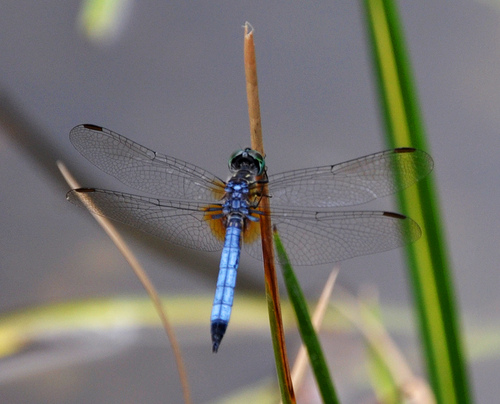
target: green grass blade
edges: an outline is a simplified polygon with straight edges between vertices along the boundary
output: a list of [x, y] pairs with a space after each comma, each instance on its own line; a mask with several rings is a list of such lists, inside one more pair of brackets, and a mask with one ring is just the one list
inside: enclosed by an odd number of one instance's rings
[[[409, 247], [407, 254], [413, 291], [415, 297], [430, 381], [439, 403], [471, 403], [471, 397], [458, 323], [458, 317], [447, 250], [443, 232], [443, 224], [440, 218], [438, 199], [433, 177], [429, 176], [427, 180], [400, 195], [399, 202], [403, 212], [414, 219], [422, 226], [423, 238]], [[378, 84], [379, 96], [382, 106], [388, 140], [391, 147], [410, 146], [428, 150], [425, 134], [412, 74], [396, 7], [393, 0], [364, 0], [369, 37], [372, 46]]]
[[[401, 392], [396, 379], [391, 371], [389, 362], [391, 359], [387, 351], [380, 349], [381, 347], [370, 342], [365, 334], [365, 343], [367, 351], [367, 365], [369, 374], [375, 394], [377, 398], [378, 402], [388, 404], [398, 404], [403, 403], [401, 396]], [[370, 332], [375, 335], [372, 324], [375, 317], [379, 324], [382, 324], [382, 320], [380, 317], [380, 308], [376, 302], [365, 299], [359, 307], [362, 317], [362, 322], [365, 329], [365, 333]], [[381, 336], [377, 335], [378, 339]]]
[[397, 385], [388, 368], [385, 360], [369, 345], [367, 345], [367, 350], [368, 354], [367, 363], [369, 373], [377, 400], [377, 402], [388, 404], [399, 404], [403, 403]]
[[288, 257], [279, 237], [278, 233], [275, 228], [274, 233], [274, 239], [275, 245], [282, 271], [289, 298], [295, 313], [298, 327], [303, 342], [306, 347], [315, 378], [323, 401], [325, 403], [339, 403], [328, 368], [327, 364], [322, 351], [318, 337], [314, 329], [308, 310], [307, 303], [289, 261]]

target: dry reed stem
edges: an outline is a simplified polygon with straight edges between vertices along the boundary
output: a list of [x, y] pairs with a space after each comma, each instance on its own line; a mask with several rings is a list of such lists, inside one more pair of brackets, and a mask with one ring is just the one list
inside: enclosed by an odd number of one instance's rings
[[[336, 279], [340, 269], [340, 267], [337, 263], [332, 270], [323, 289], [322, 293], [319, 299], [312, 318], [312, 323], [315, 331], [319, 332], [331, 296]], [[292, 370], [292, 379], [295, 389], [298, 390], [303, 381], [308, 362], [306, 349], [304, 345], [301, 345]]]
[[[292, 403], [295, 399], [287, 355], [280, 303], [277, 278], [275, 266], [273, 241], [271, 222], [269, 215], [270, 209], [269, 198], [263, 197], [258, 208], [266, 214], [261, 215], [260, 223], [264, 262], [264, 268], [266, 283], [266, 292], [270, 314], [270, 320], [273, 316], [276, 320], [277, 339], [280, 346], [279, 353], [282, 368], [284, 371], [283, 379], [287, 387], [287, 393]], [[251, 147], [265, 156], [262, 134], [262, 130], [259, 99], [255, 49], [253, 32], [253, 28], [247, 21], [244, 26], [245, 30], [244, 39], [244, 60], [248, 106], [251, 140]], [[268, 188], [266, 183], [263, 187], [263, 195], [268, 195]]]
[[376, 351], [378, 356], [383, 359], [394, 381], [402, 395], [409, 402], [417, 404], [436, 404], [434, 395], [426, 381], [418, 377], [414, 374], [404, 356], [377, 317], [371, 313], [368, 307], [359, 299], [355, 298], [341, 288], [337, 288], [337, 296], [340, 292], [340, 298], [351, 307], [356, 307], [363, 311], [363, 316], [352, 314], [350, 310], [343, 309], [341, 305], [337, 305], [336, 309], [346, 318], [358, 328], [369, 345]]
[[[187, 376], [180, 348], [174, 331], [163, 309], [161, 301], [158, 294], [146, 273], [134, 255], [116, 229], [108, 219], [93, 213], [90, 209], [88, 209], [94, 218], [108, 235], [129, 264], [147, 292], [159, 316], [172, 348], [174, 355], [183, 391], [184, 401], [187, 404], [191, 403], [190, 392]], [[71, 174], [65, 165], [61, 161], [57, 161], [57, 165], [61, 173], [68, 184], [73, 190], [81, 187]]]

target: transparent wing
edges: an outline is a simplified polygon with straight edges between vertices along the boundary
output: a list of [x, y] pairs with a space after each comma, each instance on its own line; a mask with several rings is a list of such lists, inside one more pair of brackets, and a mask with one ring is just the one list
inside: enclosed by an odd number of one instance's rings
[[[297, 265], [314, 265], [345, 260], [354, 257], [393, 249], [416, 240], [421, 236], [420, 227], [411, 219], [402, 215], [388, 212], [361, 211], [351, 212], [320, 212], [273, 208], [272, 221], [277, 227], [284, 245], [292, 262]], [[74, 204], [81, 206], [88, 206], [95, 213], [123, 223], [176, 244], [191, 248], [207, 251], [216, 251], [222, 249], [224, 236], [223, 227], [218, 220], [211, 220], [211, 216], [220, 213], [220, 205], [213, 204], [209, 207], [205, 203], [161, 200], [106, 190], [82, 188], [68, 192], [67, 199]], [[251, 237], [255, 242], [245, 245], [246, 251], [255, 258], [262, 259], [262, 251], [260, 237]], [[258, 224], [251, 229], [256, 230]]]
[[[299, 210], [273, 208], [271, 216], [273, 224], [277, 227], [280, 237], [292, 263], [299, 265], [315, 265], [340, 261], [359, 256], [371, 254], [393, 249], [417, 240], [421, 235], [421, 231], [417, 223], [405, 216], [394, 213], [378, 211], [326, 212], [303, 211]], [[245, 250], [254, 258], [263, 259], [260, 238], [255, 243], [245, 244]]]
[[167, 198], [211, 201], [220, 199], [224, 194], [225, 183], [220, 179], [212, 174], [192, 164], [153, 151], [107, 129], [98, 126], [85, 124], [77, 126], [70, 131], [70, 140], [74, 147], [87, 159], [103, 171], [115, 177], [123, 183], [142, 191]]
[[[212, 210], [207, 214], [207, 205], [203, 203], [161, 200], [106, 190], [81, 188], [67, 193], [67, 199], [75, 205], [88, 207], [95, 213], [134, 227], [140, 230], [182, 246], [207, 251], [214, 251], [222, 249], [223, 243], [223, 237], [218, 237], [214, 234], [210, 225], [210, 216], [218, 212]], [[211, 205], [212, 209], [217, 209], [217, 205]]]
[[295, 170], [269, 176], [269, 190], [272, 206], [333, 207], [350, 206], [364, 203], [379, 197], [386, 196], [410, 186], [428, 174], [433, 169], [433, 160], [426, 152], [412, 148], [399, 148], [378, 153], [359, 158], [335, 165]]

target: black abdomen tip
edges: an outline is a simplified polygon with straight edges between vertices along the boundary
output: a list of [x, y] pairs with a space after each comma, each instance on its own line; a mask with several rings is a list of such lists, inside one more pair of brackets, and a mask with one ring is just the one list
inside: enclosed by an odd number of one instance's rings
[[227, 328], [227, 322], [219, 321], [221, 320], [217, 320], [213, 322], [212, 321], [211, 327], [212, 347], [212, 352], [217, 353], [219, 346]]

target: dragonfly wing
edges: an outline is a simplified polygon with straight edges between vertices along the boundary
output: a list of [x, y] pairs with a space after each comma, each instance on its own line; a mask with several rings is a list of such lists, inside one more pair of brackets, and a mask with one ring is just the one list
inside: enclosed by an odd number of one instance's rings
[[[276, 225], [280, 237], [292, 263], [299, 265], [315, 265], [341, 261], [358, 256], [366, 255], [393, 249], [417, 240], [421, 235], [421, 231], [417, 223], [408, 217], [394, 213], [380, 211], [324, 212], [304, 211], [274, 208], [271, 215], [273, 224]], [[246, 251], [253, 257], [262, 259], [261, 243], [259, 241], [245, 246]]]
[[148, 193], [174, 199], [205, 200], [219, 200], [224, 194], [225, 183], [219, 178], [195, 165], [155, 152], [120, 135], [107, 129], [98, 126], [86, 124], [77, 126], [70, 131], [70, 140], [74, 147], [87, 159], [103, 171], [115, 177], [121, 182], [134, 188]]
[[433, 169], [433, 162], [431, 157], [423, 151], [411, 148], [399, 148], [378, 153], [359, 158], [335, 165], [289, 171], [281, 174], [269, 175], [269, 192], [271, 196], [272, 206], [333, 207], [350, 206], [364, 203], [379, 197], [386, 196], [403, 189], [415, 183], [428, 174]]
[[214, 233], [216, 221], [210, 218], [221, 205], [211, 205], [211, 210], [207, 211], [207, 205], [202, 203], [155, 199], [112, 191], [89, 188], [82, 188], [69, 191], [66, 198], [74, 204], [88, 208], [94, 213], [131, 226], [145, 232], [185, 247], [208, 251], [220, 250], [223, 245], [223, 232]]

